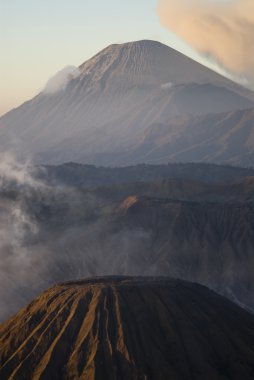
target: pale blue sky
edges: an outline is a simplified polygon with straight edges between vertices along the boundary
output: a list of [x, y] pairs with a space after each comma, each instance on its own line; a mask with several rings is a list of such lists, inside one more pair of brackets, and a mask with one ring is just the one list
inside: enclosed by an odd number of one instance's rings
[[61, 0], [0, 0], [0, 40], [1, 52], [0, 75], [1, 79], [0, 90], [0, 115], [35, 95], [44, 85], [48, 78], [66, 65], [79, 65], [106, 46], [112, 43], [121, 43], [134, 40], [145, 39], [152, 39], [161, 41], [189, 55], [193, 53], [172, 34], [161, 26], [156, 11], [156, 0]]

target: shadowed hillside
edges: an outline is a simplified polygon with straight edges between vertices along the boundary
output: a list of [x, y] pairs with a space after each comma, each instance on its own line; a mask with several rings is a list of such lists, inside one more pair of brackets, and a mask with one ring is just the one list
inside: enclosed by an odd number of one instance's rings
[[249, 176], [254, 176], [254, 169], [210, 164], [192, 163], [172, 163], [165, 165], [148, 165], [144, 164], [132, 166], [112, 168], [106, 167], [96, 167], [92, 165], [83, 165], [75, 163], [68, 163], [58, 166], [42, 166], [37, 168], [36, 174], [40, 179], [45, 181], [50, 184], [57, 185], [57, 184], [69, 186], [95, 187], [101, 185], [107, 185], [132, 182], [146, 182], [161, 179], [177, 179], [197, 181], [209, 183], [216, 182], [230, 182], [237, 181]]

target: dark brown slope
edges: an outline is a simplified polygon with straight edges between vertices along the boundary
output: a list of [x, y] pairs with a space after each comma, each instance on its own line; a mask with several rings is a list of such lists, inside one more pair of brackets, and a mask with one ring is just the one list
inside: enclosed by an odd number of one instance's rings
[[0, 379], [87, 379], [119, 379], [123, 380], [148, 379], [208, 380], [239, 379], [249, 380], [254, 378], [254, 317], [237, 306], [199, 285], [165, 278], [149, 278], [111, 277], [57, 285], [44, 293], [10, 320], [0, 326]]

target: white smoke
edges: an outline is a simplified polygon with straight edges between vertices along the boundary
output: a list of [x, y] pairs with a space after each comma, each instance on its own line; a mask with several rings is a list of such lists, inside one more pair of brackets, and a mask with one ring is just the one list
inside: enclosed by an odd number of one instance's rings
[[55, 74], [54, 76], [49, 79], [44, 88], [43, 93], [48, 94], [52, 94], [65, 90], [66, 87], [71, 80], [76, 78], [79, 77], [80, 73], [80, 69], [74, 66], [67, 66], [60, 71]]
[[33, 167], [29, 160], [22, 162], [18, 161], [15, 156], [10, 153], [4, 153], [0, 155], [0, 190], [7, 186], [13, 183], [18, 186], [29, 186], [35, 188], [42, 186], [42, 185], [39, 181], [35, 179], [33, 171], [34, 171]]
[[173, 83], [172, 82], [168, 82], [168, 83], [161, 84], [161, 88], [162, 90], [166, 90], [172, 88], [173, 87]]

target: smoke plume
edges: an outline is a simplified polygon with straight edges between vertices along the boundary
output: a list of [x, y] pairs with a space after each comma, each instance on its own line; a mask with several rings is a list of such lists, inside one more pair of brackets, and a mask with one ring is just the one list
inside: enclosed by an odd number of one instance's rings
[[68, 66], [58, 72], [52, 77], [49, 79], [43, 91], [46, 94], [52, 94], [56, 93], [60, 91], [63, 91], [71, 80], [77, 78], [80, 74], [79, 68], [78, 68], [74, 66]]
[[254, 50], [253, 46], [254, 30], [254, 0], [223, 0], [219, 1], [203, 0], [159, 0], [158, 11], [161, 23], [180, 37], [186, 42], [200, 53], [210, 58], [232, 74], [245, 78], [251, 81], [254, 81]]
[[19, 162], [12, 154], [7, 152], [0, 155], [0, 189], [3, 189], [4, 187], [8, 187], [12, 184], [18, 186], [26, 186], [36, 188], [42, 186], [42, 183], [35, 179], [34, 174], [34, 167], [31, 165], [29, 160], [23, 162]]

